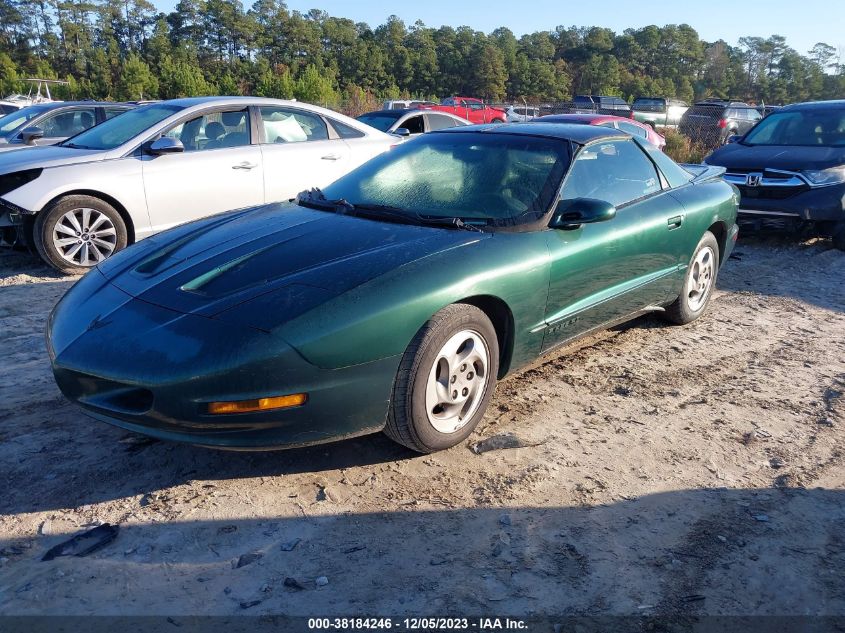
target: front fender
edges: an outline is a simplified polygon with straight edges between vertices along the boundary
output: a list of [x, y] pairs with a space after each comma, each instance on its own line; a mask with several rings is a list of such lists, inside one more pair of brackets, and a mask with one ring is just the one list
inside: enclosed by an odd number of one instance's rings
[[549, 285], [549, 256], [543, 232], [501, 233], [400, 267], [344, 293], [289, 321], [280, 328], [280, 335], [311, 363], [323, 368], [338, 368], [369, 362], [403, 353], [416, 333], [431, 316], [447, 305], [481, 295], [499, 298], [510, 308], [514, 321], [513, 367], [521, 365], [539, 352], [543, 333], [530, 334], [543, 320]]
[[120, 159], [58, 166], [45, 168], [38, 178], [4, 195], [5, 200], [24, 210], [30, 215], [36, 214], [42, 210], [52, 201], [64, 195], [83, 192], [93, 195], [101, 194], [119, 201], [132, 219], [137, 239], [147, 235], [150, 227], [142, 176], [139, 162], [133, 156]]

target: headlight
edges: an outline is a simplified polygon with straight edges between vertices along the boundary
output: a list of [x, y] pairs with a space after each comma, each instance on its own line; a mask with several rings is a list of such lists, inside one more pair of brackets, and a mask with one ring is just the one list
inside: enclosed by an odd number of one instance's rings
[[38, 178], [42, 172], [41, 168], [26, 170], [0, 175], [0, 196], [4, 195]]
[[813, 186], [824, 186], [845, 183], [845, 165], [821, 170], [813, 170], [803, 171], [802, 175], [808, 179]]

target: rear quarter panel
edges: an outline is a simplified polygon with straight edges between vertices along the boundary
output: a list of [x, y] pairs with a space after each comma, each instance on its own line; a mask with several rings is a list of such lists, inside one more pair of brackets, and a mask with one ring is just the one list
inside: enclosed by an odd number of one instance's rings
[[[698, 182], [693, 182], [672, 191], [672, 195], [681, 203], [685, 210], [684, 222], [687, 228], [681, 235], [687, 262], [691, 259], [697, 245], [706, 231], [715, 224], [722, 224], [725, 232], [725, 237], [729, 235], [731, 230], [736, 224], [738, 201], [738, 192], [735, 187], [718, 178], [711, 178]], [[719, 266], [725, 263], [723, 257]]]

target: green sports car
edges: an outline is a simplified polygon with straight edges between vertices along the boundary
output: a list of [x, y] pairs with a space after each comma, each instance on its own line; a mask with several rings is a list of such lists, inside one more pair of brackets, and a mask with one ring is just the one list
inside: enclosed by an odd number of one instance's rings
[[498, 380], [572, 339], [653, 310], [682, 325], [699, 317], [709, 302], [720, 265], [727, 260], [736, 239], [737, 190], [721, 179], [721, 168], [681, 167], [652, 146], [609, 128], [562, 124], [526, 123], [456, 128], [424, 135], [376, 158], [322, 190], [303, 192], [296, 201], [225, 213], [185, 225], [144, 240], [109, 259], [83, 277], [56, 306], [48, 323], [48, 347], [55, 377], [63, 393], [97, 419], [158, 438], [233, 449], [254, 449], [305, 445], [384, 430], [391, 438], [421, 453], [445, 449], [465, 440], [485, 413]]

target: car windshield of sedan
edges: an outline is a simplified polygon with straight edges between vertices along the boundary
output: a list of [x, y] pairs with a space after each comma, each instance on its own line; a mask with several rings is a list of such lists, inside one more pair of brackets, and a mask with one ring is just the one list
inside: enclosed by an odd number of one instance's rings
[[34, 106], [36, 107], [28, 107], [15, 111], [0, 118], [0, 138], [9, 138], [21, 127], [44, 111], [43, 107]]
[[845, 146], [845, 109], [821, 110], [814, 109], [774, 113], [765, 118], [742, 139], [742, 144], [747, 145], [795, 146]]
[[386, 133], [390, 128], [403, 114], [402, 112], [382, 111], [362, 115], [356, 118], [359, 121]]
[[323, 195], [326, 200], [344, 203], [348, 212], [355, 214], [357, 210], [389, 212], [394, 220], [404, 217], [410, 222], [440, 222], [458, 219], [464, 224], [478, 226], [512, 226], [529, 223], [542, 217], [550, 208], [570, 161], [568, 143], [560, 140], [512, 134], [458, 133], [438, 133], [434, 132], [402, 145], [372, 160], [324, 189]]
[[129, 141], [149, 128], [183, 109], [180, 105], [160, 103], [141, 107], [127, 112], [104, 122], [59, 144], [65, 147], [82, 149], [105, 150], [113, 149]]

